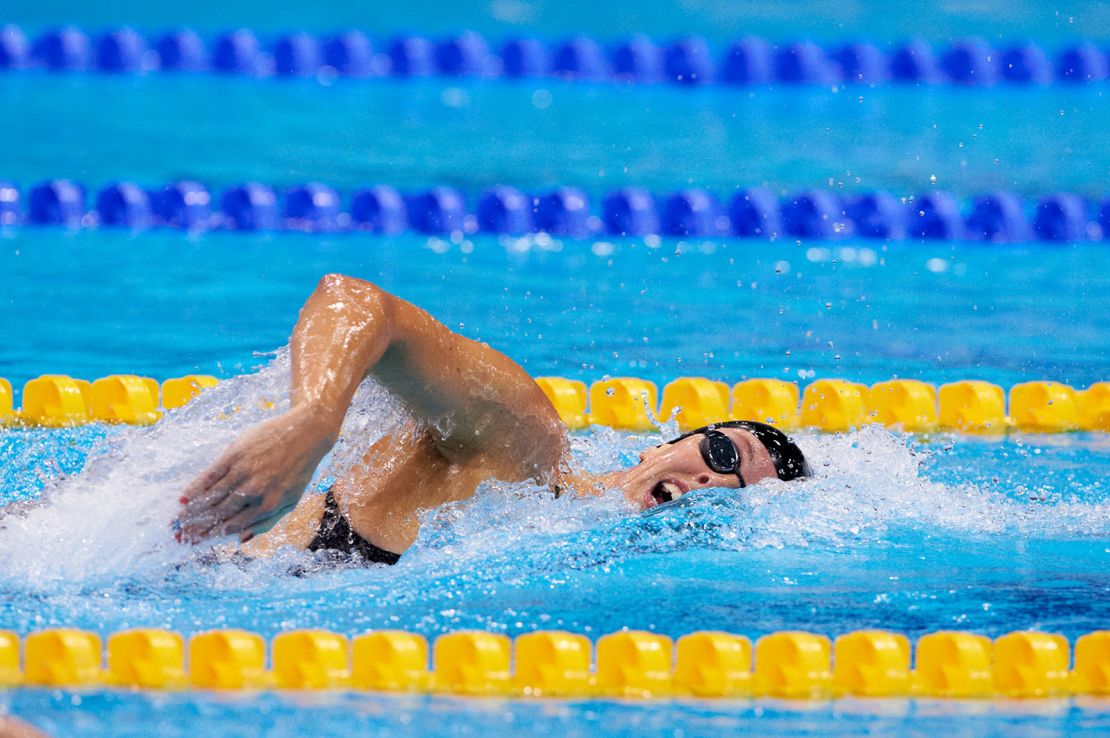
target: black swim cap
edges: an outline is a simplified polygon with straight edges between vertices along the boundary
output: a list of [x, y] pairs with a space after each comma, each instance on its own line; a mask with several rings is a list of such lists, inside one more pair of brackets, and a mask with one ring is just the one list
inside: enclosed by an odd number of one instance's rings
[[772, 426], [754, 421], [738, 420], [715, 423], [686, 433], [667, 443], [674, 443], [687, 437], [713, 429], [728, 428], [736, 428], [748, 431], [758, 439], [768, 451], [780, 480], [787, 481], [811, 476], [810, 468], [800, 448], [780, 430]]

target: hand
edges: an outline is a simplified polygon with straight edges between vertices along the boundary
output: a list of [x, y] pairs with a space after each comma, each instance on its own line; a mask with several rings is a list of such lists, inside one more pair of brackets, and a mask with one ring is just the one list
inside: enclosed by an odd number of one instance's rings
[[242, 542], [265, 531], [296, 506], [317, 465], [334, 443], [337, 424], [321, 421], [308, 406], [301, 406], [255, 427], [236, 440], [219, 460], [189, 486], [180, 498], [185, 507], [178, 518], [179, 540], [191, 542], [238, 533]]

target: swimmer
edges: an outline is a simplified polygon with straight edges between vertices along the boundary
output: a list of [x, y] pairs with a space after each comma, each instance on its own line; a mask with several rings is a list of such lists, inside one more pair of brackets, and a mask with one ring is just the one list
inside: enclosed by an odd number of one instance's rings
[[6, 717], [0, 714], [0, 738], [48, 738], [45, 733], [40, 732], [28, 724], [21, 721], [13, 717]]
[[[741, 488], [768, 479], [793, 480], [810, 474], [802, 451], [776, 428], [749, 421], [721, 422], [686, 434], [640, 453], [640, 462], [631, 468], [594, 475], [571, 465], [566, 427], [541, 389], [518, 364], [489, 346], [456, 334], [423, 310], [361, 279], [327, 274], [304, 305], [290, 341], [292, 369], [291, 409], [247, 431], [206, 471], [183, 492], [178, 535], [187, 543], [238, 533], [246, 556], [269, 555], [281, 546], [359, 556], [369, 562], [393, 564], [418, 536], [420, 511], [471, 497], [481, 482], [493, 478], [507, 482], [533, 481], [558, 493], [570, 489], [579, 494], [598, 494], [616, 487], [637, 510], [645, 510], [703, 488]], [[326, 494], [303, 494], [318, 464], [337, 441], [340, 427], [359, 384], [370, 375], [401, 401], [415, 421], [378, 439], [354, 469], [336, 481]]]

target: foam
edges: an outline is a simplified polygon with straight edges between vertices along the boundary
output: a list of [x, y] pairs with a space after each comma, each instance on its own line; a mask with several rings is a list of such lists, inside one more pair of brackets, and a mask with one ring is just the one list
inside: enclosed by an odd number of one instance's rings
[[[223, 382], [183, 408], [169, 412], [163, 422], [149, 427], [112, 427], [91, 449], [84, 470], [74, 475], [59, 474], [47, 480], [40, 504], [26, 506], [0, 519], [0, 558], [8, 563], [5, 574], [24, 578], [30, 583], [58, 580], [77, 580], [162, 569], [191, 559], [195, 549], [175, 543], [171, 532], [182, 491], [246, 429], [289, 408], [290, 366], [285, 348], [259, 371]], [[320, 473], [340, 473], [351, 466], [376, 436], [371, 429], [387, 427], [403, 415], [393, 399], [378, 385], [369, 381], [361, 387], [344, 422], [340, 441], [321, 467]]]
[[[925, 462], [947, 453], [944, 444], [930, 445], [871, 426], [850, 434], [796, 436], [817, 474], [814, 479], [797, 482], [768, 481], [743, 490], [706, 490], [638, 516], [615, 490], [590, 499], [570, 493], [558, 499], [534, 485], [485, 482], [471, 499], [425, 512], [420, 536], [397, 569], [433, 578], [472, 568], [479, 561], [497, 577], [519, 577], [555, 567], [587, 568], [640, 556], [693, 547], [730, 551], [791, 548], [835, 549], [863, 545], [886, 545], [903, 531], [925, 531], [963, 538], [981, 536], [1073, 537], [1110, 535], [1110, 506], [1103, 500], [1084, 501], [1074, 496], [1039, 505], [976, 484], [935, 482], [921, 472]], [[29, 588], [95, 582], [125, 576], [165, 578], [168, 570], [189, 562], [202, 547], [180, 546], [171, 534], [181, 492], [241, 431], [287, 408], [290, 373], [287, 351], [281, 350], [258, 372], [228, 380], [150, 428], [113, 428], [95, 443], [83, 472], [49, 478], [41, 504], [0, 517], [0, 560], [7, 562], [0, 576]], [[360, 389], [345, 420], [340, 442], [321, 466], [314, 483], [350, 468], [384, 429], [409, 421], [398, 402], [376, 383], [368, 380]], [[601, 428], [572, 438], [574, 461], [595, 472], [634, 463], [639, 450], [676, 433], [673, 422], [650, 434], [632, 435]], [[215, 587], [247, 588], [269, 586], [259, 572], [284, 573], [293, 562], [312, 560], [309, 554], [285, 551], [277, 560], [243, 567], [218, 567], [210, 576]], [[377, 568], [372, 576], [391, 578], [400, 574]]]
[[[736, 552], [786, 548], [851, 549], [866, 546], [885, 546], [919, 532], [962, 540], [986, 537], [1098, 537], [1110, 532], [1110, 505], [1070, 499], [1047, 505], [1028, 505], [1003, 493], [966, 483], [944, 484], [922, 476], [922, 468], [933, 455], [945, 453], [943, 445], [925, 446], [874, 425], [846, 435], [800, 434], [795, 436], [816, 471], [814, 479], [789, 482], [770, 480], [742, 490], [703, 490], [639, 515], [633, 514], [616, 491], [597, 498], [552, 498], [541, 491], [493, 482], [483, 485], [472, 499], [439, 508], [425, 515], [421, 535], [407, 557], [442, 574], [466, 569], [475, 561], [518, 576], [552, 569], [602, 566], [646, 555], [696, 548]], [[585, 467], [598, 471], [633, 462], [640, 449], [674, 435], [670, 427], [662, 434], [628, 435], [601, 428], [574, 441], [573, 453]]]

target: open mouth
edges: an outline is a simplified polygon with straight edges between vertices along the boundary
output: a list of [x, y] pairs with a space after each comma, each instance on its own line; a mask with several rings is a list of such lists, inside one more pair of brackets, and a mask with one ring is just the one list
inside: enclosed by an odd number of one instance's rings
[[651, 493], [653, 499], [659, 504], [663, 504], [669, 502], [682, 496], [683, 490], [676, 484], [667, 480], [663, 480], [656, 484]]

